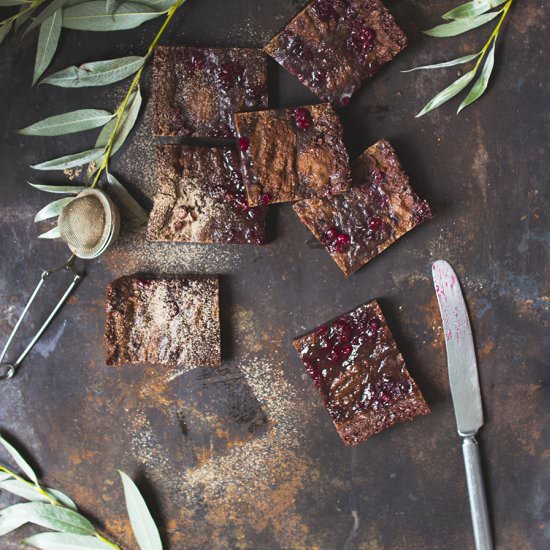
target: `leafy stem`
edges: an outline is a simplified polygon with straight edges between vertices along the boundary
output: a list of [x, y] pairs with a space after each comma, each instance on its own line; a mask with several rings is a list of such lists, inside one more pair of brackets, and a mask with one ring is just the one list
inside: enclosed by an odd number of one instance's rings
[[446, 22], [423, 32], [430, 36], [442, 38], [459, 35], [482, 26], [499, 16], [499, 20], [482, 49], [476, 53], [467, 55], [447, 61], [414, 68], [404, 72], [445, 68], [467, 63], [476, 60], [473, 68], [461, 76], [431, 99], [416, 116], [419, 117], [439, 107], [460, 93], [473, 81], [481, 67], [480, 75], [471, 87], [465, 98], [458, 107], [457, 114], [481, 97], [485, 92], [494, 67], [496, 42], [503, 24], [514, 0], [469, 0], [441, 16]]
[[143, 62], [141, 66], [135, 74], [127, 93], [124, 99], [116, 111], [116, 121], [112, 132], [108, 140], [102, 162], [96, 172], [90, 187], [94, 188], [97, 184], [103, 171], [108, 171], [109, 160], [113, 149], [114, 144], [129, 102], [135, 89], [139, 89], [139, 83], [146, 63], [151, 56], [157, 44], [175, 13], [185, 0], [178, 0], [168, 9], [166, 18], [150, 45], [146, 53], [143, 58]]
[[4, 466], [0, 465], [0, 471], [4, 472], [8, 474], [18, 481], [34, 489], [35, 489], [53, 505], [58, 506], [60, 505], [59, 501], [45, 491], [39, 484], [28, 481], [14, 472]]
[[48, 0], [35, 0], [31, 2], [27, 2], [28, 6], [9, 17], [0, 21], [0, 26], [8, 25], [14, 22], [29, 12], [33, 10]]

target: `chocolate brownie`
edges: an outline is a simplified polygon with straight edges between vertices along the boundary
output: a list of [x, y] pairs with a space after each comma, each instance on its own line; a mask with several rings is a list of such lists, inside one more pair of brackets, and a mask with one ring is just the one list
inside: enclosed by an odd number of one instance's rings
[[268, 108], [267, 75], [267, 57], [261, 50], [232, 48], [226, 49], [163, 46], [156, 49], [153, 65], [153, 98], [154, 108], [153, 134], [163, 136], [234, 137], [233, 112], [242, 111]]
[[148, 225], [147, 238], [152, 241], [211, 243], [234, 243], [265, 244], [265, 222], [266, 208], [262, 206], [252, 208], [248, 206], [242, 181], [239, 156], [235, 149], [227, 147], [189, 147], [173, 145], [157, 146], [157, 166], [158, 188]]
[[284, 30], [273, 38], [264, 50], [321, 99], [337, 104], [346, 105], [352, 95], [361, 85], [364, 79], [374, 76], [381, 65], [388, 62], [407, 46], [406, 36], [391, 14], [380, 0], [313, 0], [290, 21]]
[[349, 188], [350, 178], [349, 157], [343, 142], [343, 131], [340, 119], [328, 103], [288, 109], [270, 110], [236, 114], [235, 119], [242, 162], [244, 181], [250, 206], [324, 196], [339, 193]]
[[338, 433], [346, 445], [355, 445], [401, 421], [412, 420], [415, 416], [429, 414], [430, 410], [417, 385], [408, 372], [404, 361], [377, 302], [370, 301], [293, 341], [307, 371], [320, 392]]
[[352, 165], [352, 188], [339, 196], [297, 202], [293, 207], [300, 219], [312, 232], [347, 276], [367, 263], [402, 236], [424, 220], [432, 216], [431, 210], [426, 200], [421, 200], [411, 188], [408, 177], [402, 168], [394, 149], [387, 140], [380, 140], [364, 152]]
[[207, 276], [168, 278], [150, 278], [137, 276], [123, 276], [107, 286], [105, 341], [106, 341], [106, 365], [140, 364], [157, 364], [179, 366], [220, 366], [221, 360], [219, 310], [219, 286], [217, 276]]

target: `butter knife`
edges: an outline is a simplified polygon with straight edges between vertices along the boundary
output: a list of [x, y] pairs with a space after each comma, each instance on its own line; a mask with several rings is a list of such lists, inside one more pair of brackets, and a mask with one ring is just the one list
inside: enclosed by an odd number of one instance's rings
[[458, 433], [462, 438], [462, 447], [465, 465], [466, 477], [476, 550], [489, 550], [493, 548], [491, 529], [482, 473], [479, 449], [475, 436], [484, 423], [480, 388], [473, 337], [466, 307], [458, 278], [449, 263], [443, 260], [438, 260], [432, 266], [432, 274], [443, 325], [446, 347], [450, 386]]

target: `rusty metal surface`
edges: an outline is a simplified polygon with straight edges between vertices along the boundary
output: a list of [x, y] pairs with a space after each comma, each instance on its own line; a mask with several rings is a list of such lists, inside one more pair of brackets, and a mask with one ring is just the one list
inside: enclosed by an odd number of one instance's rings
[[[410, 47], [368, 84], [342, 113], [352, 158], [383, 135], [393, 142], [418, 192], [431, 201], [438, 216], [401, 240], [347, 281], [286, 204], [272, 208], [270, 219], [271, 244], [263, 248], [222, 246], [175, 246], [144, 243], [144, 233], [124, 229], [121, 241], [100, 259], [89, 264], [86, 279], [13, 380], [0, 386], [0, 430], [10, 435], [38, 461], [46, 482], [67, 492], [127, 548], [134, 548], [125, 514], [117, 467], [135, 476], [148, 495], [169, 548], [465, 549], [473, 547], [463, 467], [449, 392], [441, 327], [430, 279], [430, 262], [441, 257], [451, 261], [463, 280], [477, 342], [487, 424], [481, 434], [497, 548], [515, 550], [548, 548], [550, 533], [548, 495], [548, 229], [547, 222], [548, 72], [543, 0], [517, 1], [497, 54], [497, 67], [487, 96], [457, 118], [451, 105], [419, 120], [412, 115], [452, 77], [450, 72], [403, 75], [400, 70], [475, 49], [487, 35], [487, 28], [445, 42], [423, 36], [420, 31], [436, 23], [438, 15], [458, 2], [387, 2], [410, 38]], [[67, 254], [62, 244], [37, 241], [32, 217], [49, 197], [31, 189], [25, 180], [38, 178], [27, 165], [92, 144], [90, 134], [67, 138], [24, 138], [13, 131], [47, 115], [83, 107], [113, 108], [125, 87], [81, 90], [30, 87], [35, 39], [7, 42], [0, 60], [0, 177], [0, 341], [6, 337], [43, 267], [61, 262]], [[292, 337], [347, 309], [378, 296], [410, 369], [434, 411], [431, 415], [391, 429], [354, 449], [344, 449], [291, 347]], [[109, 279], [137, 271], [157, 273], [221, 273], [224, 364], [221, 369], [106, 368], [103, 359], [104, 288]], [[262, 45], [304, 2], [292, 1], [190, 0], [163, 40], [169, 44]], [[143, 52], [160, 21], [115, 36], [65, 31], [54, 67]], [[154, 191], [153, 147], [147, 109], [133, 141], [113, 163], [113, 169], [148, 204]], [[295, 105], [315, 98], [272, 64], [271, 105]], [[17, 548], [22, 532], [0, 541], [1, 548]]]

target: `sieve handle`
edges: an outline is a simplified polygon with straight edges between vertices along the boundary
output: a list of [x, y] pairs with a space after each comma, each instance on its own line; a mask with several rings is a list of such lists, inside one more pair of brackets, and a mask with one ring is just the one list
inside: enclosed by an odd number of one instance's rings
[[[78, 272], [74, 266], [75, 255], [72, 255], [67, 262], [53, 269], [44, 271], [41, 276], [40, 280], [27, 302], [6, 343], [0, 355], [0, 380], [6, 380], [12, 378], [16, 370], [39, 339], [47, 328], [55, 316], [63, 306], [69, 296], [82, 278], [82, 274]], [[73, 279], [63, 295], [54, 308], [23, 351], [19, 356], [14, 363], [2, 363], [7, 352], [26, 315], [44, 283], [47, 278], [54, 273], [61, 270], [70, 270], [74, 275]]]

